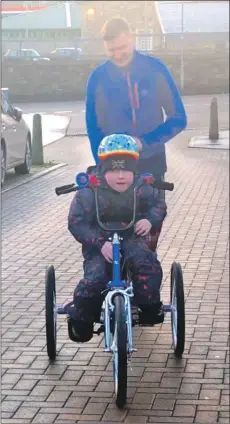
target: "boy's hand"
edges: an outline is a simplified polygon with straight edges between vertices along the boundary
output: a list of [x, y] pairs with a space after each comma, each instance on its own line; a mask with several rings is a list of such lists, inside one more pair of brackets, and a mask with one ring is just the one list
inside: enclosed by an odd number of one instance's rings
[[142, 236], [146, 236], [150, 231], [152, 227], [152, 224], [146, 219], [142, 219], [138, 221], [135, 226], [135, 233], [138, 235]]
[[107, 262], [112, 263], [112, 251], [113, 251], [112, 247], [112, 243], [107, 241], [106, 243], [105, 241], [105, 243], [101, 249], [101, 253], [102, 253]]

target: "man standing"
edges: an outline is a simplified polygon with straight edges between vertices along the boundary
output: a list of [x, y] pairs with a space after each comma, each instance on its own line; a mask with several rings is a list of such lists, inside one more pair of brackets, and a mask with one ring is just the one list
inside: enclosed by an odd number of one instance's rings
[[139, 164], [139, 171], [143, 173], [152, 173], [156, 179], [163, 179], [167, 170], [165, 150], [165, 143], [170, 140], [186, 128], [187, 122], [185, 111], [180, 95], [170, 73], [165, 65], [158, 58], [135, 51], [134, 40], [128, 23], [123, 18], [114, 18], [106, 23], [102, 31], [103, 41], [108, 54], [109, 60], [96, 68], [90, 76], [87, 85], [86, 108], [86, 125], [92, 153], [96, 163], [98, 163], [97, 149], [101, 141], [105, 136], [116, 133], [121, 133], [133, 136], [136, 140], [141, 153]]

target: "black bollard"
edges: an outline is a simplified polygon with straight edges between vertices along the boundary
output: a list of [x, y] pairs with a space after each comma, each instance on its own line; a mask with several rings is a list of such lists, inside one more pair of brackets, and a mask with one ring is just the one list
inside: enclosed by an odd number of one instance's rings
[[35, 165], [43, 165], [44, 163], [43, 150], [42, 129], [42, 118], [40, 114], [35, 114], [33, 117], [33, 125], [32, 146], [32, 164]]
[[211, 103], [210, 110], [210, 115], [209, 134], [209, 139], [212, 141], [217, 141], [219, 138], [219, 131], [218, 112], [218, 108], [217, 99], [215, 98], [213, 98]]

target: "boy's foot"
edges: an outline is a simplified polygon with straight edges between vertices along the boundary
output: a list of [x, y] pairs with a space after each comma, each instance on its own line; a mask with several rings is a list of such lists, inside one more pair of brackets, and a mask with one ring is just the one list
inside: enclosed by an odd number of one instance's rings
[[93, 336], [93, 323], [83, 322], [85, 321], [76, 320], [74, 316], [74, 308], [69, 308], [67, 317], [68, 329], [69, 337], [72, 341], [77, 342], [86, 342], [90, 340]]
[[143, 309], [139, 310], [139, 325], [146, 325], [146, 326], [150, 325], [159, 324], [164, 322], [164, 315], [163, 306], [162, 302], [160, 302], [150, 306], [143, 307]]

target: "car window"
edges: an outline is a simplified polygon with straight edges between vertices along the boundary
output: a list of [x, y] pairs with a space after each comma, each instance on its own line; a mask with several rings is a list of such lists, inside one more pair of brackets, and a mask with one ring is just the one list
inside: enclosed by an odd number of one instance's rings
[[7, 55], [13, 57], [17, 57], [17, 53], [19, 53], [15, 50], [11, 50], [7, 52]]
[[38, 52], [34, 50], [32, 50], [28, 51], [30, 52], [30, 56], [33, 57], [39, 57], [39, 53]]
[[13, 107], [9, 104], [7, 100], [2, 93], [1, 98], [2, 103], [1, 105], [3, 113], [7, 114], [11, 116], [13, 116]]
[[25, 57], [26, 55], [26, 51], [22, 50], [18, 50], [17, 52], [16, 50], [16, 56], [19, 57]]

